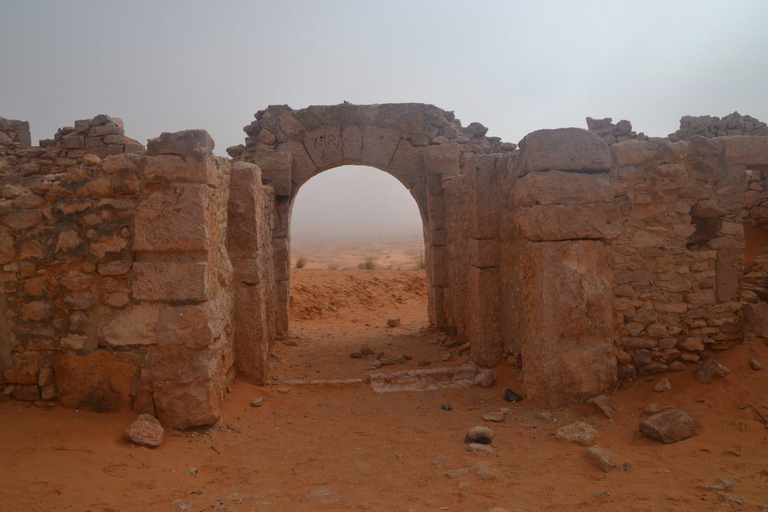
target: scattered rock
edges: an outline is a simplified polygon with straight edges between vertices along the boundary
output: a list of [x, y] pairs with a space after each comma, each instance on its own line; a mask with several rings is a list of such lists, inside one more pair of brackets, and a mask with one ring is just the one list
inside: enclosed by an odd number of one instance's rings
[[441, 360], [445, 362], [450, 361], [452, 357], [452, 354], [448, 353], [441, 355]]
[[505, 416], [504, 412], [496, 410], [498, 411], [488, 411], [482, 416], [483, 420], [491, 422], [502, 422]]
[[488, 369], [482, 369], [475, 377], [473, 383], [474, 386], [479, 386], [484, 388], [488, 388], [492, 387], [495, 381], [495, 376], [492, 370]]
[[541, 411], [536, 414], [536, 417], [541, 420], [550, 422], [555, 421], [555, 419], [552, 413], [548, 411]]
[[689, 438], [694, 435], [694, 423], [691, 417], [684, 412], [678, 409], [669, 409], [669, 410], [656, 414], [641, 422], [639, 428], [642, 434], [654, 440], [667, 444], [677, 442]]
[[336, 312], [337, 310], [336, 306], [330, 305], [328, 306], [328, 310], [332, 312]]
[[620, 466], [620, 470], [624, 472], [631, 472], [632, 469], [630, 463], [626, 461]]
[[463, 345], [463, 343], [460, 339], [454, 338], [450, 338], [450, 337], [445, 339], [443, 343], [443, 347], [446, 348], [454, 348]]
[[472, 471], [483, 480], [490, 481], [498, 480], [500, 473], [497, 469], [493, 468], [487, 461], [481, 461], [472, 466]]
[[357, 359], [362, 358], [363, 356], [362, 352], [357, 352], [357, 351], [349, 354], [350, 358]]
[[493, 448], [489, 445], [482, 444], [476, 443], [468, 443], [468, 451], [475, 453], [492, 454]]
[[195, 467], [194, 467], [187, 469], [185, 472], [185, 474], [193, 476], [196, 476], [198, 471], [199, 470]]
[[388, 357], [384, 356], [379, 359], [379, 361], [382, 366], [395, 365], [396, 361]]
[[724, 377], [729, 373], [729, 369], [719, 363], [713, 359], [708, 359], [697, 366], [693, 373], [694, 377], [701, 383], [710, 383], [716, 377]]
[[655, 392], [663, 392], [670, 391], [672, 388], [671, 383], [666, 378], [662, 378], [654, 387]]
[[479, 426], [475, 426], [470, 429], [466, 434], [464, 442], [468, 444], [470, 443], [485, 444], [491, 444], [493, 437], [493, 433], [491, 429], [487, 427]]
[[282, 344], [286, 345], [287, 346], [298, 346], [298, 344], [296, 340], [292, 338], [288, 338], [286, 339], [280, 340]]
[[163, 440], [164, 431], [162, 426], [156, 418], [147, 414], [140, 414], [135, 421], [132, 422], [125, 431], [125, 436], [133, 443], [154, 448], [160, 446]]
[[511, 389], [507, 388], [506, 390], [505, 388], [503, 395], [503, 399], [508, 402], [513, 403], [519, 402], [523, 400], [523, 398]]
[[407, 355], [400, 355], [399, 357], [398, 355], [397, 362], [399, 364], [404, 364], [410, 360], [412, 359], [412, 357]]
[[584, 454], [588, 458], [596, 465], [606, 473], [610, 472], [612, 468], [617, 466], [613, 463], [613, 459], [616, 455], [615, 453], [600, 447], [594, 446], [585, 450]]
[[762, 369], [762, 365], [758, 360], [754, 359], [750, 359], [749, 362], [750, 366], [753, 370], [758, 371]]
[[616, 411], [609, 405], [608, 401], [608, 397], [605, 395], [598, 395], [587, 400], [587, 403], [595, 405], [607, 418], [611, 419], [616, 416]]
[[396, 327], [400, 326], [400, 318], [391, 318], [387, 320], [387, 325], [390, 327]]
[[375, 350], [371, 345], [367, 344], [363, 344], [360, 349], [360, 353], [366, 356], [369, 356], [375, 354]]
[[254, 398], [250, 403], [250, 406], [253, 407], [261, 407], [263, 404], [263, 398], [261, 397], [256, 397], [258, 398]]
[[429, 360], [422, 358], [418, 360], [417, 364], [420, 366], [426, 366], [431, 364], [431, 362]]
[[644, 414], [649, 414], [651, 415], [656, 414], [664, 410], [671, 409], [674, 407], [672, 406], [660, 406], [654, 403], [647, 405], [643, 410]]
[[717, 485], [712, 486], [698, 485], [697, 484], [697, 488], [705, 490], [716, 491], [724, 491], [731, 492], [735, 490], [735, 484], [739, 482], [740, 480], [736, 478], [717, 478]]
[[567, 442], [580, 444], [584, 446], [591, 446], [599, 437], [598, 432], [589, 424], [582, 422], [576, 422], [558, 429], [556, 435], [557, 439]]
[[279, 393], [283, 394], [287, 394], [290, 392], [290, 388], [276, 388], [276, 391]]
[[487, 512], [511, 512], [506, 509], [504, 509], [499, 507], [495, 507], [491, 509]]
[[441, 404], [441, 409], [445, 411], [449, 411], [453, 410], [452, 404], [448, 403], [443, 403], [445, 404]]

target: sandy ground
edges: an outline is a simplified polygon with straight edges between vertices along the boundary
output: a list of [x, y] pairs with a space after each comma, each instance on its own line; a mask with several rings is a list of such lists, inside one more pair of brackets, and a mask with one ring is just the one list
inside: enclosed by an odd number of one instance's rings
[[[501, 399], [504, 387], [521, 388], [505, 363], [497, 368], [499, 381], [491, 388], [376, 394], [367, 386], [346, 387], [286, 386], [287, 378], [346, 378], [366, 375], [372, 359], [351, 359], [347, 353], [365, 341], [392, 355], [408, 354], [415, 360], [385, 370], [415, 369], [417, 358], [428, 358], [433, 366], [463, 363], [463, 356], [442, 363], [444, 351], [432, 343], [439, 334], [427, 326], [424, 272], [301, 270], [293, 273], [293, 346], [277, 344], [272, 362], [276, 383], [262, 388], [238, 380], [226, 399], [221, 423], [210, 430], [180, 434], [167, 429], [165, 443], [158, 449], [131, 446], [121, 434], [134, 414], [102, 414], [56, 408], [48, 411], [20, 402], [0, 403], [0, 511], [332, 511], [487, 511], [496, 506], [513, 511], [619, 511], [764, 510], [768, 505], [768, 430], [752, 407], [768, 417], [768, 370], [752, 371], [747, 364], [752, 356], [768, 364], [766, 340], [755, 340], [716, 357], [731, 370], [730, 376], [708, 385], [698, 384], [688, 372], [667, 375], [674, 389], [663, 394], [652, 391], [656, 378], [610, 398], [619, 414], [612, 422], [588, 405], [553, 411], [554, 422], [538, 418], [543, 410], [526, 401], [512, 406]], [[641, 436], [637, 427], [649, 403], [678, 406], [696, 419], [695, 437], [672, 445], [661, 445]], [[584, 447], [555, 440], [556, 428], [579, 419], [592, 423], [600, 433], [598, 445], [618, 453], [617, 463], [629, 462], [632, 470], [604, 473], [583, 456]], [[492, 454], [470, 454], [462, 438], [473, 425], [489, 425], [495, 433]], [[735, 489], [727, 493], [696, 488], [716, 484], [717, 478], [738, 478]], [[506, 406], [512, 409], [503, 423], [485, 423], [483, 413]], [[399, 315], [401, 327], [386, 327], [386, 319]], [[261, 408], [248, 406], [253, 397], [265, 398]]]
[[303, 256], [307, 259], [306, 269], [329, 269], [329, 266], [341, 269], [358, 269], [358, 264], [372, 257], [376, 269], [414, 270], [416, 261], [424, 251], [423, 239], [420, 235], [389, 238], [341, 241], [315, 242], [307, 242], [293, 241], [291, 250], [294, 268], [298, 258]]

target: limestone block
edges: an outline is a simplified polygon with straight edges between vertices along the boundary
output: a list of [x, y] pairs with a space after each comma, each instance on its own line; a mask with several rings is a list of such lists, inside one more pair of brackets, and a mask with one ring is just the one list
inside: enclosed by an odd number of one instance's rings
[[662, 158], [664, 154], [664, 149], [666, 149], [666, 145], [661, 145], [656, 142], [631, 139], [611, 145], [610, 149], [614, 164], [620, 167], [643, 164], [652, 160]]
[[743, 250], [725, 249], [717, 251], [716, 269], [717, 273], [716, 282], [716, 293], [718, 302], [727, 302], [739, 298], [741, 289], [741, 280], [743, 273], [743, 266], [744, 256]]
[[480, 268], [485, 268], [498, 267], [499, 263], [499, 241], [495, 239], [483, 239], [479, 240], [473, 239], [469, 239], [469, 261], [470, 265]]
[[334, 165], [340, 164], [343, 160], [343, 151], [341, 131], [338, 126], [328, 126], [324, 125], [319, 127], [305, 132], [303, 142], [306, 149], [315, 166], [319, 168], [327, 168]]
[[247, 380], [260, 384], [264, 383], [267, 364], [266, 359], [268, 352], [268, 334], [267, 317], [265, 307], [264, 286], [259, 285], [255, 286], [235, 286], [235, 304], [234, 315], [236, 328], [234, 336], [235, 358], [235, 364], [239, 374]]
[[512, 197], [512, 207], [543, 205], [585, 205], [593, 203], [614, 203], [614, 193], [607, 173], [597, 173], [593, 174], [575, 173], [553, 170], [547, 172], [539, 171], [530, 173], [518, 179], [514, 186]]
[[97, 337], [101, 343], [113, 347], [118, 347], [136, 345], [151, 345], [157, 343], [157, 337], [155, 333], [155, 328], [160, 318], [160, 305], [142, 304], [134, 305], [122, 310], [112, 312], [102, 317], [97, 329]]
[[153, 401], [155, 405], [158, 417], [162, 423], [172, 428], [181, 430], [198, 426], [203, 426], [215, 423], [221, 415], [221, 405], [223, 401], [223, 387], [217, 385], [209, 380], [199, 380], [191, 382], [186, 382], [169, 386], [160, 386], [153, 389]]
[[[179, 156], [171, 155], [160, 155], [148, 158], [141, 167], [139, 175], [144, 182], [149, 183], [193, 183], [206, 184], [213, 187], [219, 187], [222, 178], [214, 160], [209, 157], [201, 160], [191, 159], [185, 159]], [[108, 157], [108, 159], [117, 157]]]
[[368, 125], [365, 128], [363, 134], [363, 141], [361, 155], [361, 163], [382, 169], [387, 169], [395, 153], [397, 147], [401, 138], [400, 132], [394, 129]]
[[593, 203], [586, 205], [557, 205], [535, 206], [516, 208], [513, 214], [514, 223], [519, 233], [525, 238], [531, 240], [548, 241], [582, 239], [611, 239], [617, 237], [621, 231], [615, 203]]
[[199, 161], [207, 156], [211, 156], [214, 148], [214, 142], [208, 133], [204, 130], [188, 130], [172, 133], [164, 132], [157, 138], [149, 140], [147, 146], [147, 154], [151, 156], [162, 155], [178, 155], [186, 158], [189, 157]]
[[3, 373], [4, 379], [8, 382], [16, 384], [37, 384], [41, 361], [39, 352], [30, 351], [14, 357], [14, 366], [5, 369]]
[[54, 367], [57, 382], [59, 403], [64, 407], [85, 409], [101, 412], [122, 412], [130, 410], [133, 383], [138, 371], [138, 365], [128, 354], [100, 351], [86, 355], [76, 355], [68, 353], [61, 353], [56, 356]]
[[420, 182], [424, 181], [426, 173], [424, 167], [424, 148], [416, 147], [412, 146], [407, 140], [401, 138], [394, 155], [388, 167], [392, 175], [396, 177], [405, 186], [410, 189]]
[[245, 255], [256, 255], [260, 248], [260, 241], [262, 213], [263, 208], [261, 195], [260, 172], [256, 165], [238, 161], [233, 167], [231, 174], [230, 194], [228, 205], [227, 236], [227, 247], [233, 259]]
[[455, 143], [432, 146], [425, 147], [424, 158], [425, 166], [428, 173], [451, 175], [456, 175], [459, 171], [459, 162], [460, 152], [459, 145]]
[[362, 130], [357, 125], [348, 125], [343, 127], [342, 131], [343, 147], [343, 157], [345, 161], [356, 163], [360, 163], [362, 152], [362, 145], [363, 137]]
[[768, 136], [727, 136], [714, 139], [725, 144], [725, 156], [730, 165], [743, 165], [752, 170], [768, 170]]
[[171, 186], [146, 193], [140, 202], [136, 216], [134, 246], [135, 250], [159, 252], [172, 251], [207, 251], [210, 245], [209, 219], [214, 213], [209, 211], [208, 187], [200, 184], [174, 184]]
[[201, 302], [209, 299], [211, 294], [211, 281], [209, 265], [205, 262], [146, 261], [136, 261], [133, 267], [133, 276], [131, 289], [135, 298], [139, 300], [172, 301], [196, 301]]
[[194, 349], [208, 347], [219, 337], [225, 335], [227, 330], [231, 327], [232, 303], [231, 298], [222, 296], [196, 305], [186, 306], [179, 306], [163, 305], [159, 307], [159, 316], [155, 329], [157, 344], [161, 346], [180, 345]]
[[464, 167], [465, 177], [468, 199], [468, 207], [466, 212], [470, 225], [468, 235], [472, 238], [480, 239], [487, 238], [496, 238], [499, 234], [499, 213], [501, 209], [499, 202], [499, 196], [496, 181], [495, 158], [491, 156], [483, 156], [475, 159], [471, 163]]
[[574, 241], [570, 242], [557, 242], [523, 243], [520, 252], [520, 276], [523, 292], [523, 306], [525, 314], [523, 353], [524, 369], [523, 377], [527, 395], [536, 401], [555, 407], [612, 391], [616, 385], [616, 358], [613, 352], [613, 327], [612, 322], [613, 300], [610, 269], [607, 262], [607, 248], [599, 241]]
[[272, 186], [276, 196], [290, 196], [292, 184], [292, 176], [293, 154], [285, 151], [280, 153], [270, 153], [256, 157], [256, 163], [261, 170], [261, 179], [264, 184]]
[[539, 130], [526, 135], [520, 143], [521, 152], [518, 158], [516, 167], [521, 176], [533, 171], [539, 171], [555, 169], [565, 171], [607, 171], [611, 169], [611, 156], [608, 145], [596, 135], [586, 130], [575, 128], [562, 128], [551, 130]]
[[[291, 180], [292, 184], [291, 191], [295, 191], [301, 185], [317, 173], [317, 169], [307, 151], [301, 141], [288, 141], [277, 145], [277, 152], [291, 154]], [[262, 165], [257, 161], [260, 167]], [[282, 195], [283, 189], [279, 195]], [[263, 173], [265, 168], [262, 168]]]
[[463, 305], [467, 314], [466, 339], [470, 344], [472, 361], [479, 366], [492, 367], [500, 362], [503, 352], [503, 347], [499, 327], [500, 305], [500, 289], [498, 268], [483, 268], [469, 267], [467, 281], [468, 287], [467, 302]]

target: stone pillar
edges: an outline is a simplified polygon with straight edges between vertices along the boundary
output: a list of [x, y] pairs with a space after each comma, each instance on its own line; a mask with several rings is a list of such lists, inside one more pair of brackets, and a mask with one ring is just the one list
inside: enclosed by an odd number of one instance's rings
[[612, 313], [613, 305], [612, 278], [605, 241], [619, 235], [617, 212], [608, 172], [612, 168], [609, 147], [595, 135], [579, 128], [536, 131], [523, 139], [515, 171], [518, 176], [511, 199], [513, 220], [517, 239], [516, 246], [519, 290], [522, 307], [521, 322], [523, 378], [527, 397], [552, 408], [611, 391], [616, 387], [616, 359], [613, 349]]
[[[212, 155], [213, 142], [206, 132], [195, 130], [162, 135], [149, 141], [146, 159], [140, 169], [141, 192], [135, 224], [134, 247], [136, 252], [132, 275], [132, 293], [135, 304], [121, 311], [114, 320], [112, 332], [119, 332], [118, 325], [135, 330], [138, 325], [148, 347], [146, 359], [148, 379], [159, 420], [175, 429], [214, 423], [220, 417], [220, 407], [232, 370], [233, 359], [230, 335], [232, 327], [231, 265], [225, 248], [229, 165]], [[109, 325], [104, 325], [104, 332], [110, 332]]]
[[228, 249], [234, 272], [234, 314], [235, 330], [234, 337], [235, 365], [239, 374], [246, 379], [259, 384], [264, 384], [267, 367], [266, 359], [274, 330], [270, 324], [274, 314], [268, 314], [275, 306], [269, 292], [275, 285], [268, 268], [272, 263], [271, 229], [265, 213], [265, 195], [262, 184], [261, 170], [254, 164], [239, 161], [232, 166], [228, 216]]
[[426, 177], [427, 229], [428, 236], [425, 237], [425, 249], [428, 283], [428, 293], [429, 321], [439, 328], [448, 327], [449, 323], [446, 308], [445, 296], [449, 293], [447, 233], [446, 228], [446, 209], [442, 181], [444, 176], [456, 176], [459, 171], [459, 147], [456, 143], [436, 146], [430, 146], [426, 147], [423, 154]]
[[495, 366], [501, 360], [503, 349], [500, 331], [500, 309], [501, 305], [500, 286], [499, 259], [500, 194], [497, 188], [496, 171], [497, 155], [480, 155], [464, 168], [468, 198], [468, 261], [469, 265], [467, 277], [468, 291], [466, 307], [466, 336], [471, 345], [471, 358], [477, 365], [490, 367]]

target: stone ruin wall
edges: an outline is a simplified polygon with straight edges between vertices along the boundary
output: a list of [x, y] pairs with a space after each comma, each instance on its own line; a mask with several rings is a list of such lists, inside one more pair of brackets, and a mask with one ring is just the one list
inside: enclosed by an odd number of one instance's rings
[[[212, 155], [213, 143], [205, 132], [196, 131], [167, 134], [150, 141], [147, 147], [125, 136], [121, 120], [100, 116], [60, 130], [54, 138], [30, 148], [28, 125], [0, 119], [0, 171], [2, 178], [0, 221], [0, 252], [3, 299], [0, 311], [0, 365], [4, 394], [23, 400], [55, 400], [67, 407], [109, 411], [132, 410], [157, 415], [165, 424], [179, 428], [211, 423], [218, 418], [220, 404], [229, 383], [234, 377], [232, 268], [226, 247], [230, 162]], [[264, 193], [255, 172], [256, 223], [270, 226], [269, 195]], [[237, 167], [232, 171], [240, 181], [247, 170]]]
[[426, 105], [395, 105], [312, 107], [297, 112], [287, 107], [268, 107], [246, 129], [246, 144], [228, 149], [233, 160], [214, 157], [212, 140], [202, 130], [165, 134], [144, 146], [125, 137], [121, 121], [104, 116], [80, 122], [31, 148], [28, 124], [0, 119], [0, 260], [3, 289], [0, 320], [0, 364], [3, 392], [21, 400], [56, 400], [68, 407], [155, 413], [165, 423], [178, 429], [215, 422], [225, 392], [235, 373], [260, 384], [265, 381], [270, 343], [288, 332], [290, 282], [290, 210], [300, 186], [315, 174], [342, 164], [372, 165], [395, 176], [412, 192], [423, 218], [431, 322], [470, 343], [472, 362], [491, 367], [504, 360], [517, 369], [528, 397], [552, 407], [588, 398], [660, 372], [674, 371], [742, 340], [745, 313], [759, 319], [768, 304], [768, 272], [754, 271], [751, 302], [743, 308], [741, 288], [744, 247], [742, 221], [761, 225], [763, 207], [748, 199], [760, 190], [768, 162], [768, 137], [756, 134], [765, 126], [749, 120], [749, 138], [729, 132], [700, 136], [701, 124], [691, 120], [686, 133], [663, 140], [635, 133], [627, 121], [587, 120], [591, 131], [576, 129], [542, 130], [525, 136], [519, 147], [489, 136], [478, 122], [465, 127], [451, 113]]

